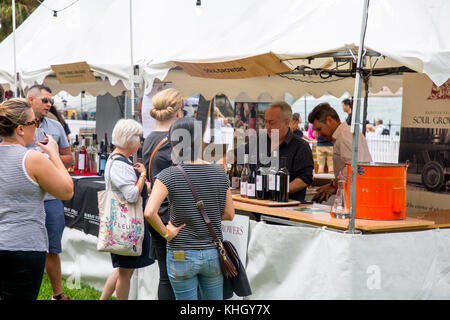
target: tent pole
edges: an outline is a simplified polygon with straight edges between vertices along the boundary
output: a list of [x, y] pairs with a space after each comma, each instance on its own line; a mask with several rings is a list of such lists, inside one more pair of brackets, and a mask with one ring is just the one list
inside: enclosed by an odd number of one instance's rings
[[12, 0], [12, 13], [13, 33], [13, 51], [14, 71], [13, 75], [14, 79], [14, 90], [11, 90], [14, 92], [14, 96], [16, 97], [20, 96], [18, 94], [17, 75], [16, 58], [16, 40], [15, 36], [16, 30], [16, 23], [15, 4], [15, 0]]
[[134, 85], [135, 87], [134, 80], [134, 71], [133, 50], [133, 30], [132, 9], [132, 0], [129, 0], [129, 10], [130, 20], [129, 18], [130, 24], [130, 71], [131, 91], [131, 116], [133, 120], [135, 117], [135, 92]]
[[365, 33], [366, 31], [368, 15], [369, 0], [364, 0], [363, 12], [359, 47], [358, 52], [357, 69], [355, 83], [353, 107], [351, 131], [353, 135], [352, 148], [351, 170], [350, 201], [349, 233], [354, 233], [355, 221], [355, 206], [356, 184], [356, 177], [358, 153], [358, 143], [360, 123], [360, 104], [362, 81], [363, 54]]
[[364, 102], [363, 117], [362, 132], [365, 137], [366, 135], [366, 123], [367, 115], [368, 103], [369, 85], [369, 78], [367, 77], [364, 78], [365, 90]]

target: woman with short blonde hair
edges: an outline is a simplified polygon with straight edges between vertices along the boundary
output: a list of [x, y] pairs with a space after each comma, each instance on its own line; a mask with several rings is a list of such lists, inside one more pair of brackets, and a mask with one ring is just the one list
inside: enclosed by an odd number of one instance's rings
[[112, 145], [123, 148], [140, 143], [140, 137], [143, 133], [143, 128], [141, 124], [136, 121], [132, 119], [120, 119], [116, 124], [113, 130], [112, 135]]
[[[108, 159], [105, 169], [105, 186], [111, 186], [112, 191], [116, 192], [120, 197], [125, 199], [130, 203], [136, 203], [142, 196], [144, 205], [145, 201], [148, 196], [145, 166], [141, 163], [137, 163], [133, 164], [129, 159], [131, 155], [135, 154], [141, 145], [141, 136], [143, 133], [142, 125], [133, 119], [121, 119], [116, 124], [112, 133], [112, 143], [116, 146]], [[141, 256], [124, 256], [111, 254], [112, 265], [115, 269], [109, 276], [107, 280], [100, 299], [103, 300], [109, 299], [115, 290], [118, 301], [128, 299], [130, 285], [130, 281], [135, 269], [145, 267], [150, 265], [155, 261], [150, 257], [151, 237], [146, 223], [145, 225], [144, 238], [142, 245], [142, 252]]]

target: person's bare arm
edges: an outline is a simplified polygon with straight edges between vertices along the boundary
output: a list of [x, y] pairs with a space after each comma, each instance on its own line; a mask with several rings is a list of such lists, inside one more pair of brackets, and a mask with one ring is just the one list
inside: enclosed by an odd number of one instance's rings
[[185, 225], [185, 224], [178, 227], [172, 225], [170, 221], [167, 226], [165, 226], [158, 214], [159, 209], [162, 203], [167, 196], [168, 192], [167, 187], [158, 179], [156, 179], [151, 193], [144, 211], [144, 215], [146, 219], [157, 232], [163, 237], [168, 234], [167, 241], [172, 240]]
[[73, 160], [74, 160], [69, 146], [65, 148], [59, 149], [59, 154], [62, 161], [65, 167], [68, 168], [72, 166], [73, 164]]
[[301, 178], [295, 178], [294, 180], [289, 183], [289, 193], [294, 193], [304, 189], [305, 188], [309, 187], [308, 186]]
[[230, 220], [230, 221], [234, 219], [235, 214], [234, 203], [233, 205], [232, 195], [230, 189], [228, 189], [226, 195], [226, 202], [223, 214], [222, 215], [222, 220]]
[[55, 141], [50, 137], [47, 145], [43, 145], [38, 142], [35, 143], [49, 155], [48, 160], [42, 153], [35, 151], [31, 151], [28, 155], [25, 161], [25, 167], [29, 176], [36, 182], [46, 191], [55, 197], [61, 200], [68, 200], [72, 198], [73, 194], [73, 182], [58, 153], [58, 147]]

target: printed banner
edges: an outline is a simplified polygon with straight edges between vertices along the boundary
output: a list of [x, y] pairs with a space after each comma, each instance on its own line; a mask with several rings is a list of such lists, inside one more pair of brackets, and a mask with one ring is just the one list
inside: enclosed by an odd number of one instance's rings
[[292, 70], [277, 57], [277, 56], [272, 53], [258, 55], [240, 59], [224, 61], [172, 61], [187, 73], [192, 76], [198, 77], [220, 79], [240, 79], [263, 76], [273, 74], [287, 72]]
[[410, 162], [407, 175], [407, 213], [443, 210], [450, 209], [450, 80], [438, 88], [425, 74], [404, 74], [403, 81], [402, 124], [400, 142], [399, 163]]
[[55, 72], [56, 77], [61, 84], [83, 83], [88, 82], [94, 82], [96, 81], [95, 77], [91, 71], [90, 66], [85, 62], [79, 62], [75, 63], [56, 65], [51, 65], [51, 69]]

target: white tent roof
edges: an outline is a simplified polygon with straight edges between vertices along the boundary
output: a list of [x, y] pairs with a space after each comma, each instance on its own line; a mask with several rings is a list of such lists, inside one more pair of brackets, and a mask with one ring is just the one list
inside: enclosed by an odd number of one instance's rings
[[[203, 15], [195, 16], [195, 0], [148, 1], [144, 0], [132, 0], [133, 14], [134, 64], [140, 65], [146, 91], [150, 90], [155, 79], [172, 80], [187, 93], [206, 92], [214, 93], [224, 91], [225, 81], [233, 95], [243, 93], [253, 96], [265, 91], [274, 97], [284, 90], [298, 97], [307, 92], [317, 96], [319, 91], [336, 95], [353, 91], [353, 79], [309, 85], [283, 79], [279, 81], [267, 83], [267, 77], [239, 81], [233, 80], [204, 80], [191, 77], [177, 70], [169, 72], [174, 65], [173, 60], [179, 61], [232, 59], [272, 52], [280, 58], [303, 58], [318, 54], [344, 51], [354, 47], [359, 41], [363, 1], [359, 0], [245, 0], [211, 0], [202, 2]], [[118, 94], [124, 89], [130, 87], [129, 2], [121, 0], [81, 0], [61, 12], [54, 18], [49, 8], [58, 10], [71, 4], [74, 0], [47, 0], [16, 31], [17, 69], [21, 76], [21, 85], [24, 89], [35, 83], [51, 83], [60, 90], [65, 90], [75, 94], [83, 89], [94, 95], [108, 91]], [[378, 0], [370, 2], [368, 24], [365, 41], [366, 48], [387, 56], [376, 65], [404, 65], [416, 71], [425, 73], [439, 86], [450, 78], [450, 21], [448, 17], [450, 2], [445, 0]], [[49, 65], [77, 62], [86, 61], [99, 78], [96, 84], [74, 85], [69, 89], [57, 85], [54, 78], [45, 78], [53, 73]], [[12, 35], [0, 43], [0, 83], [13, 83], [13, 60]], [[393, 92], [400, 86], [399, 77], [390, 77], [386, 82]], [[373, 93], [382, 85], [373, 76], [371, 85]], [[308, 60], [290, 60], [289, 66], [307, 64]], [[321, 65], [330, 59], [314, 62]], [[271, 81], [279, 76], [270, 76]]]

